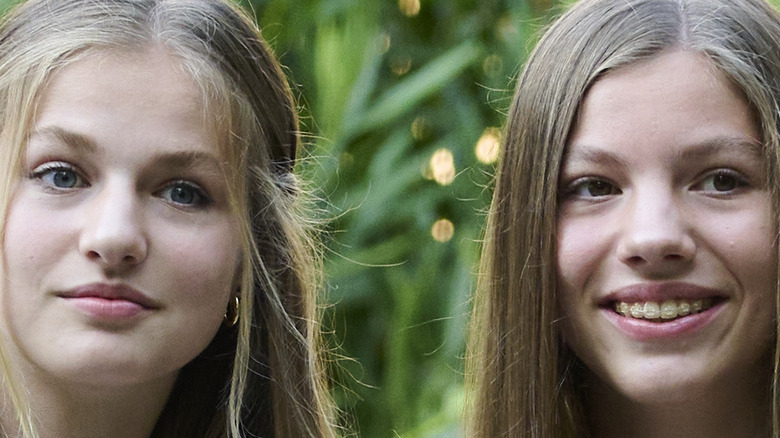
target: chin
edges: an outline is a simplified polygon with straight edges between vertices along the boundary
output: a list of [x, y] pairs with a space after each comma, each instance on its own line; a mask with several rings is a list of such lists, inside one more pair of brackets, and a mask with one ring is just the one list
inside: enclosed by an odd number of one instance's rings
[[756, 364], [746, 367], [734, 367], [720, 366], [711, 358], [673, 356], [669, 357], [660, 357], [644, 358], [625, 362], [619, 368], [597, 373], [588, 372], [588, 380], [593, 381], [597, 388], [617, 396], [624, 401], [646, 406], [680, 406], [690, 403], [700, 403], [705, 400], [728, 394], [736, 394], [749, 387], [762, 387], [767, 384], [765, 376], [770, 376], [771, 361], [762, 359]]

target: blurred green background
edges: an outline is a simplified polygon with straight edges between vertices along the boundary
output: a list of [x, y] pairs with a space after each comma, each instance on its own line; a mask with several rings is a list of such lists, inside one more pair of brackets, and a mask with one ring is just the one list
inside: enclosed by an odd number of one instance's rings
[[[263, 34], [286, 67], [299, 103], [306, 144], [299, 170], [314, 189], [325, 225], [326, 266], [325, 323], [333, 352], [334, 392], [351, 434], [363, 437], [459, 437], [463, 387], [464, 339], [476, 276], [479, 247], [501, 127], [510, 103], [513, 79], [544, 25], [571, 0], [240, 0], [257, 15]], [[1, 7], [14, 1], [0, 0]]]
[[336, 397], [357, 435], [364, 437], [458, 437], [463, 396], [464, 338], [476, 276], [479, 249], [500, 131], [510, 103], [514, 77], [545, 24], [572, 0], [256, 0], [245, 2], [255, 9], [264, 35], [285, 64], [296, 87], [310, 148], [301, 168], [326, 200], [321, 205], [327, 221], [327, 302], [333, 304], [325, 316], [333, 348], [347, 359], [336, 361]]
[[364, 437], [458, 437], [463, 395], [463, 364], [465, 332], [470, 310], [469, 300], [475, 286], [480, 239], [490, 195], [490, 184], [503, 119], [511, 99], [512, 79], [538, 33], [562, 2], [545, 0], [257, 0], [244, 3], [254, 8], [264, 36], [275, 50], [294, 82], [309, 146], [300, 169], [324, 199], [320, 205], [326, 219], [326, 301], [331, 305], [324, 318], [334, 352], [345, 359], [334, 359], [336, 398], [355, 434]]

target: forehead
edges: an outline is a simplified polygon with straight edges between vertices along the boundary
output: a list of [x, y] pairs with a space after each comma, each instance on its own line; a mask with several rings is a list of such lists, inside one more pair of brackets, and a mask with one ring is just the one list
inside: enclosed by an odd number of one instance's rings
[[581, 145], [587, 145], [638, 151], [661, 145], [670, 147], [706, 143], [709, 138], [745, 137], [759, 141], [760, 133], [751, 108], [741, 91], [729, 80], [703, 55], [688, 51], [677, 50], [664, 52], [652, 58], [611, 71], [595, 82], [585, 96], [568, 145], [569, 152]]
[[[154, 101], [176, 101], [183, 111], [202, 111], [203, 101], [202, 93], [192, 77], [185, 73], [180, 62], [162, 46], [154, 45], [142, 50], [117, 51], [108, 49], [87, 51], [53, 72], [42, 94], [40, 105], [45, 108], [53, 103], [62, 104], [65, 97], [75, 105], [104, 103], [110, 100], [117, 99], [125, 100], [148, 111], [155, 111]], [[159, 96], [151, 100], [150, 96]]]
[[[210, 122], [204, 104], [201, 90], [191, 75], [187, 74], [178, 60], [161, 47], [153, 46], [141, 51], [124, 51], [120, 52], [104, 50], [85, 53], [53, 73], [40, 98], [32, 128], [31, 140], [54, 140], [63, 140], [63, 135], [39, 135], [43, 133], [62, 133], [84, 139], [80, 144], [93, 144], [95, 150], [111, 151], [115, 157], [127, 160], [142, 159], [145, 153], [160, 154], [206, 153], [221, 161], [223, 156], [214, 124]], [[30, 147], [42, 145], [40, 141], [31, 141]]]
[[90, 133], [96, 136], [96, 142], [117, 140], [121, 133], [125, 142], [149, 143], [164, 142], [175, 148], [208, 147], [217, 149], [216, 126], [206, 110], [202, 91], [193, 77], [182, 68], [181, 62], [163, 47], [154, 45], [142, 50], [129, 51], [100, 50], [83, 53], [63, 67], [53, 72], [40, 97], [35, 116], [33, 131], [51, 127], [63, 128], [78, 133]]

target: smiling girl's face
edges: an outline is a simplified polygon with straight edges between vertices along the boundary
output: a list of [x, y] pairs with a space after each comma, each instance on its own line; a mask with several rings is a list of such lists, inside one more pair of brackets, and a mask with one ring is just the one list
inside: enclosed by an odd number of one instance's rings
[[231, 209], [215, 132], [205, 121], [200, 90], [163, 48], [155, 47], [135, 54], [95, 52], [55, 72], [40, 104], [6, 222], [4, 248], [5, 266], [2, 305], [3, 330], [11, 341], [11, 358], [21, 371], [43, 378], [98, 387], [144, 384], [172, 384], [179, 369], [204, 350], [220, 326], [230, 296], [237, 286], [241, 244], [237, 216]]
[[757, 376], [774, 335], [776, 280], [776, 233], [759, 128], [743, 95], [701, 56], [683, 51], [667, 51], [651, 59], [610, 72], [593, 85], [586, 96], [569, 142], [561, 176], [557, 259], [564, 340], [597, 378], [613, 391], [635, 401], [653, 403], [700, 395]]

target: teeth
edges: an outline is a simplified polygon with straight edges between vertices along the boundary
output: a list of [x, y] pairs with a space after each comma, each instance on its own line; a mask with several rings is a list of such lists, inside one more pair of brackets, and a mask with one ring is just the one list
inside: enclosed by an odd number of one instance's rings
[[[673, 319], [677, 317], [679, 313], [679, 309], [678, 304], [674, 301], [664, 301], [660, 307], [660, 317], [663, 319]], [[647, 313], [644, 314], [647, 315]]]
[[712, 299], [706, 298], [692, 301], [680, 300], [668, 300], [660, 303], [656, 302], [636, 302], [632, 303], [622, 302], [615, 302], [615, 311], [623, 316], [630, 317], [637, 319], [659, 320], [671, 320], [693, 314], [699, 313], [712, 307]]
[[644, 305], [644, 319], [658, 319], [661, 315], [661, 309], [658, 303], [652, 302], [646, 302]]

